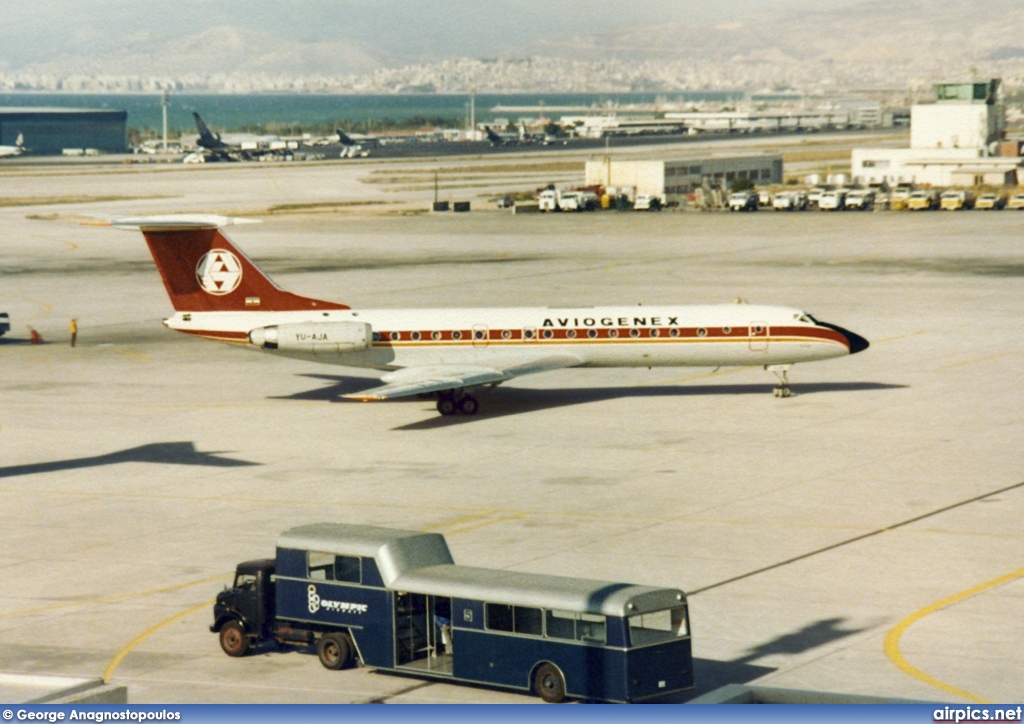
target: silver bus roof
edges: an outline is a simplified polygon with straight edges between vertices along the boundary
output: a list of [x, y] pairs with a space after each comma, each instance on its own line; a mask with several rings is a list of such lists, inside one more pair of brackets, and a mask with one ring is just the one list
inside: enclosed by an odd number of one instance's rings
[[320, 523], [291, 529], [278, 536], [277, 547], [375, 558], [386, 588], [393, 590], [506, 604], [615, 616], [626, 616], [669, 608], [680, 604], [686, 598], [682, 590], [577, 578], [455, 565], [444, 537], [440, 534], [369, 526], [328, 523]]

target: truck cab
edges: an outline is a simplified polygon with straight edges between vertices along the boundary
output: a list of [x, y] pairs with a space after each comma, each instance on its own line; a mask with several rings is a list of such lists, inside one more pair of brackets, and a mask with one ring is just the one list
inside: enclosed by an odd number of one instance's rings
[[271, 635], [274, 626], [276, 605], [274, 575], [276, 563], [275, 559], [259, 559], [238, 564], [232, 587], [221, 591], [217, 596], [214, 608], [214, 623], [211, 627], [211, 632], [218, 633], [221, 647], [230, 656], [238, 657], [246, 654], [253, 643], [260, 641]]

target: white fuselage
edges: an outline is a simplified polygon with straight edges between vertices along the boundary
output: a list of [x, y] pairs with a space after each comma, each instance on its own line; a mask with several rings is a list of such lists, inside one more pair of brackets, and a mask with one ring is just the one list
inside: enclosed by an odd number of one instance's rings
[[334, 349], [268, 349], [280, 355], [340, 365], [390, 370], [411, 366], [457, 364], [483, 365], [535, 358], [540, 354], [571, 354], [581, 359], [581, 366], [625, 367], [646, 366], [728, 366], [789, 364], [845, 356], [851, 352], [849, 340], [840, 332], [793, 308], [739, 304], [690, 306], [554, 308], [519, 308], [297, 311], [179, 312], [164, 322], [171, 328], [198, 336], [249, 345], [251, 331], [284, 324], [354, 322], [369, 324], [374, 334], [371, 347], [342, 353]]

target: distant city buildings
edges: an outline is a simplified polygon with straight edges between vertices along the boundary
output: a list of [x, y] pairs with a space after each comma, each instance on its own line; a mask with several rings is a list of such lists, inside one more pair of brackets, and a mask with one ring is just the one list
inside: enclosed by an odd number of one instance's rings
[[[627, 92], [742, 91], [755, 92], [779, 90], [806, 95], [828, 95], [851, 90], [870, 91], [906, 105], [926, 95], [936, 79], [934, 63], [891, 65], [883, 63], [803, 63], [790, 59], [768, 62], [737, 58], [731, 61], [687, 60], [660, 61], [613, 58], [591, 61], [552, 57], [486, 60], [457, 58], [430, 63], [379, 69], [370, 73], [346, 75], [305, 75], [238, 72], [203, 73], [163, 76], [37, 72], [30, 69], [0, 71], [0, 92], [25, 91], [91, 93], [156, 93], [166, 89], [173, 92], [390, 94], [397, 93], [464, 94], [475, 88], [478, 93], [612, 93]], [[943, 74], [983, 74], [1002, 77], [1005, 89], [1024, 89], [1024, 57], [985, 61], [983, 68], [943, 68]]]

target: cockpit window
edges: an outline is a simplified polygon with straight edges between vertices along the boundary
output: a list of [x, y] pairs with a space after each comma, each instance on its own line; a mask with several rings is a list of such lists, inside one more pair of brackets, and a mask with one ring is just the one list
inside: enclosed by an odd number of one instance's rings
[[794, 315], [798, 320], [807, 323], [814, 324], [818, 324], [817, 320], [811, 315], [808, 313], [805, 312]]

